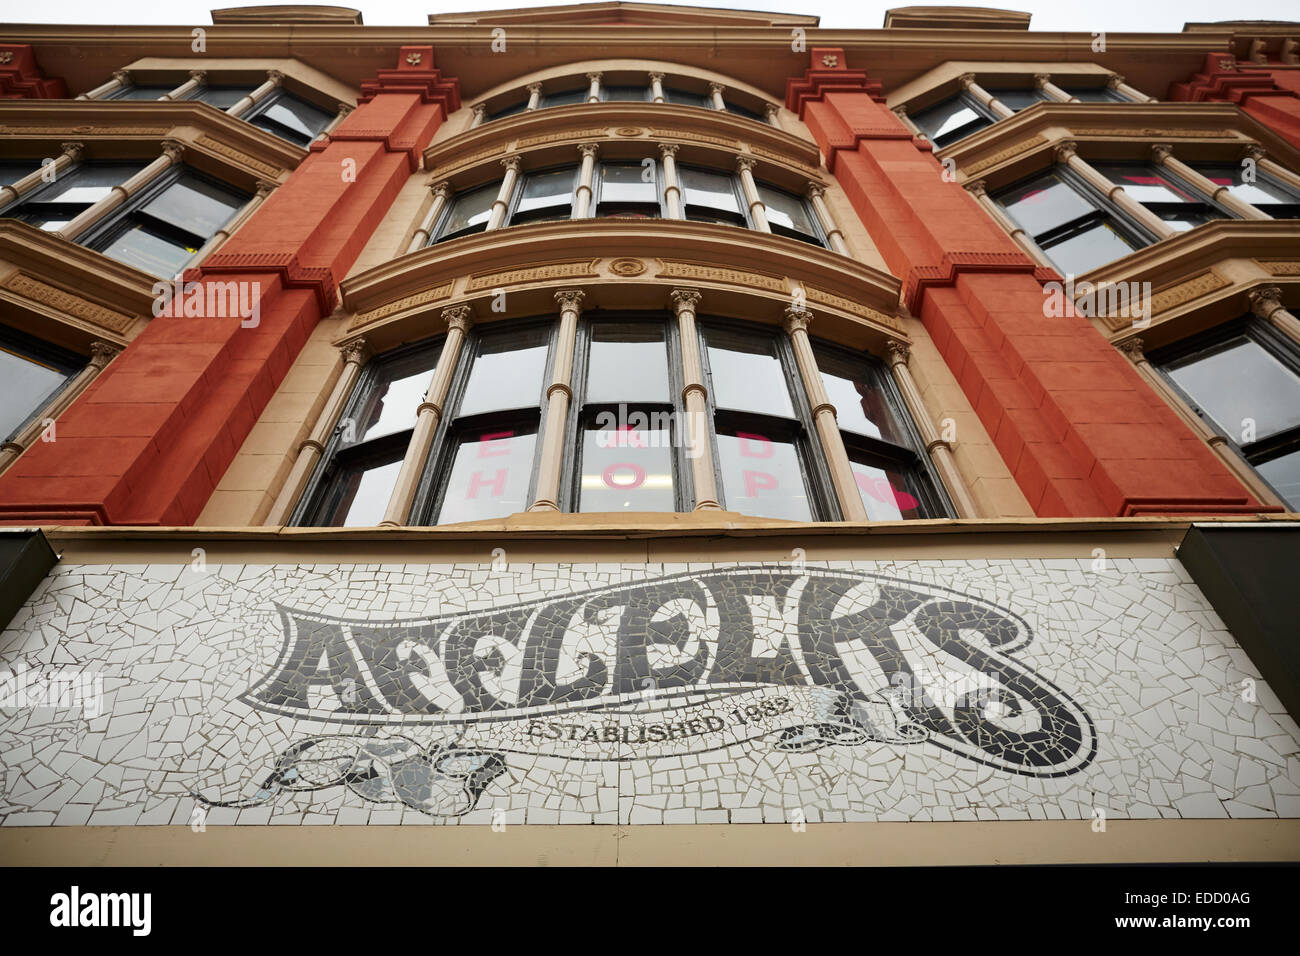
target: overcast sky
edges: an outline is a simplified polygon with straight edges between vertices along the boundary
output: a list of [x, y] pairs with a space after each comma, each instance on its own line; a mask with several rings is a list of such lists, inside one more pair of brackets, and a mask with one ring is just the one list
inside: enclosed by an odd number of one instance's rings
[[[1225, 19], [1300, 20], [1298, 0], [1245, 0], [1237, 4], [1219, 0], [1011, 0], [1000, 5], [1032, 13], [1031, 30], [1040, 31], [1180, 32], [1185, 22], [1211, 22]], [[211, 8], [251, 5], [227, 0], [53, 0], [36, 3], [2, 0], [0, 21], [102, 24], [160, 24], [209, 25]], [[886, 9], [912, 5], [909, 0], [881, 3], [858, 0], [717, 0], [689, 5], [796, 12], [820, 16], [823, 28], [879, 28]], [[425, 25], [428, 13], [553, 5], [509, 0], [354, 0], [336, 4], [361, 9], [366, 25]], [[992, 6], [997, 0], [982, 0], [978, 2], [946, 4], [956, 6]]]

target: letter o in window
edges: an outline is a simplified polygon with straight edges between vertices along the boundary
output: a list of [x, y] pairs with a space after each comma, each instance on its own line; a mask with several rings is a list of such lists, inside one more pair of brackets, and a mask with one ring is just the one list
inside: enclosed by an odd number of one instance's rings
[[[634, 463], [626, 462], [612, 464], [606, 467], [602, 474], [602, 479], [606, 487], [618, 490], [633, 490], [642, 486], [647, 478], [645, 469]], [[615, 477], [623, 468], [632, 472], [630, 481], [615, 481]]]

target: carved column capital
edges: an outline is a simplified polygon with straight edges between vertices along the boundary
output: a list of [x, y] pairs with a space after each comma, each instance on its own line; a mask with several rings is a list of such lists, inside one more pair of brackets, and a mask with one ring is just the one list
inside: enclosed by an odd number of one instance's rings
[[75, 162], [80, 160], [84, 152], [84, 144], [80, 142], [66, 142], [60, 144], [61, 152], [68, 157], [70, 161]]
[[458, 304], [442, 309], [440, 316], [449, 329], [465, 333], [473, 323], [473, 312], [470, 304]]
[[594, 158], [599, 154], [600, 146], [598, 143], [584, 143], [577, 147], [580, 154], [584, 159], [590, 157]]
[[340, 118], [346, 118], [354, 110], [356, 106], [345, 103], [341, 103], [336, 104], [337, 108], [336, 110], [337, 114]]
[[735, 167], [738, 172], [752, 172], [755, 165], [755, 160], [749, 157], [741, 156], [735, 160]]
[[789, 306], [784, 311], [784, 321], [783, 326], [788, 335], [800, 331], [806, 333], [813, 319], [813, 314], [808, 310], [800, 306]]
[[1169, 144], [1154, 144], [1150, 147], [1153, 160], [1158, 164], [1162, 164], [1172, 156], [1172, 146]]
[[435, 198], [447, 199], [451, 194], [452, 190], [451, 184], [445, 180], [434, 182], [429, 183], [429, 189]]
[[604, 72], [596, 71], [586, 73], [587, 79], [591, 82], [598, 82], [602, 80]]
[[1035, 73], [1033, 76], [1034, 83], [1036, 88], [1041, 89], [1047, 84], [1051, 82], [1051, 73]]
[[208, 74], [207, 70], [195, 70], [189, 72], [190, 78], [202, 84], [206, 81]]
[[282, 72], [274, 69], [272, 69], [267, 71], [267, 77], [270, 82], [276, 86], [281, 86], [285, 76]]
[[779, 105], [772, 103], [765, 103], [764, 108], [765, 116], [770, 120], [774, 119], [779, 116], [781, 107]]
[[1063, 140], [1057, 144], [1054, 150], [1056, 161], [1060, 163], [1066, 163], [1077, 154], [1077, 142], [1070, 140]]
[[679, 288], [670, 291], [670, 298], [677, 312], [686, 310], [693, 311], [701, 299], [701, 294], [698, 290]]
[[1116, 90], [1117, 88], [1125, 83], [1125, 76], [1116, 73], [1109, 76], [1106, 81], [1106, 87], [1111, 90]]
[[969, 88], [975, 81], [976, 77], [976, 73], [963, 73], [958, 78], [959, 87], [964, 90]]
[[671, 156], [675, 158], [680, 147], [679, 144], [659, 143], [657, 147], [661, 154], [661, 156]]
[[585, 292], [581, 290], [559, 290], [554, 295], [555, 301], [560, 304], [561, 311], [572, 311], [577, 312], [581, 310], [581, 305], [582, 301], [585, 297]]
[[530, 84], [526, 88], [530, 94], [540, 94], [544, 85], [539, 82]]
[[473, 116], [477, 118], [480, 118], [484, 116], [486, 112], [486, 103], [479, 103], [474, 105], [471, 109]]
[[978, 198], [982, 198], [986, 196], [986, 181], [983, 179], [975, 179], [963, 183], [963, 187]]
[[278, 184], [265, 180], [258, 180], [256, 185], [255, 194], [260, 199], [265, 199], [276, 189]]
[[823, 199], [825, 194], [825, 185], [819, 182], [813, 181], [808, 184], [805, 193], [809, 199]]
[[165, 139], [161, 141], [161, 149], [163, 154], [173, 163], [179, 162], [184, 154], [185, 148], [184, 144], [179, 141], [170, 139]]
[[364, 365], [370, 355], [368, 344], [364, 338], [356, 338], [337, 346], [346, 364]]
[[1263, 147], [1256, 144], [1252, 144], [1244, 147], [1243, 152], [1243, 158], [1248, 158], [1258, 162], [1263, 161], [1267, 156], [1267, 152]]
[[517, 156], [511, 156], [500, 159], [500, 164], [508, 171], [518, 172], [521, 164], [521, 157]]
[[1252, 313], [1266, 320], [1270, 318], [1273, 313], [1283, 308], [1281, 301], [1281, 288], [1276, 286], [1257, 288], [1248, 294], [1248, 299]]
[[908, 116], [908, 109], [906, 104], [902, 104], [891, 109], [892, 112], [901, 118]]
[[1135, 362], [1141, 360], [1144, 356], [1145, 345], [1144, 340], [1139, 337], [1132, 337], [1118, 344], [1117, 348]]
[[665, 74], [662, 72], [651, 72], [647, 74], [649, 79], [652, 83], [657, 82], [662, 83], [665, 78]]
[[709, 90], [711, 94], [719, 95], [725, 92], [726, 86], [723, 84], [715, 82], [711, 82], [709, 85]]
[[900, 364], [906, 367], [910, 360], [910, 344], [896, 339], [890, 339], [887, 344], [887, 350], [889, 354], [890, 362], [891, 366]]
[[123, 86], [128, 86], [132, 84], [132, 82], [128, 71], [124, 70], [117, 70], [112, 73], [113, 79]]
[[121, 352], [121, 347], [98, 340], [91, 342], [89, 349], [91, 354], [89, 365], [98, 369], [102, 369], [117, 355]]

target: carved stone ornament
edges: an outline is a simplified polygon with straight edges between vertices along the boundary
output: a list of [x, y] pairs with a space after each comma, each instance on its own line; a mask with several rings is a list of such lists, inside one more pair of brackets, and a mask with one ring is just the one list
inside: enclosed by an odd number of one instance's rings
[[824, 67], [831, 68], [838, 66], [839, 62], [838, 56], [834, 54], [824, 54], [821, 59], [822, 64]]
[[618, 258], [610, 261], [609, 268], [613, 274], [624, 277], [632, 277], [644, 274], [647, 270], [645, 263], [635, 258]]
[[670, 294], [671, 301], [679, 312], [685, 310], [693, 311], [701, 299], [701, 292], [691, 289], [673, 289]]
[[561, 311], [580, 311], [582, 301], [585, 297], [585, 293], [581, 290], [560, 290], [555, 293], [555, 301], [560, 304]]
[[422, 52], [411, 52], [406, 55], [405, 60], [407, 64], [414, 66], [422, 63]]
[[440, 316], [450, 330], [455, 330], [463, 333], [467, 332], [473, 321], [472, 307], [468, 304], [457, 304], [443, 309]]

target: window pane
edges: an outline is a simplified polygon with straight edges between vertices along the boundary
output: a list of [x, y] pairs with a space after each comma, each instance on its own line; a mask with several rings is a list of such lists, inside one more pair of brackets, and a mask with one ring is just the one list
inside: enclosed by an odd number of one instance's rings
[[458, 410], [458, 416], [518, 408], [535, 408], [540, 405], [549, 341], [549, 329], [536, 329], [523, 332], [482, 336], [478, 353], [474, 358], [468, 382]]
[[130, 223], [101, 250], [103, 254], [156, 276], [169, 277], [177, 275], [197, 252], [199, 248], [179, 243], [140, 223]]
[[67, 380], [69, 373], [22, 353], [12, 346], [0, 342], [0, 438], [7, 439], [37, 411], [45, 405], [48, 400]]
[[1064, 92], [1084, 103], [1123, 102], [1127, 102], [1124, 98], [1115, 92], [1103, 87], [1087, 87], [1083, 88], [1071, 87], [1063, 87]]
[[663, 326], [651, 324], [625, 324], [600, 322], [592, 324], [588, 365], [586, 402], [593, 403], [636, 402], [670, 402], [670, 392], [667, 354]]
[[92, 204], [106, 197], [114, 186], [124, 182], [144, 167], [144, 163], [97, 163], [80, 165], [60, 176], [54, 184], [39, 194], [37, 200], [42, 203], [58, 202], [63, 203]]
[[1010, 109], [1017, 112], [1047, 99], [1046, 94], [1036, 89], [1007, 89], [989, 89], [988, 92]]
[[[440, 346], [397, 361], [391, 361], [379, 366], [373, 385], [362, 406], [356, 413], [356, 419], [351, 428], [343, 432], [345, 443], [352, 444], [413, 427], [416, 421], [418, 407], [422, 402], [430, 384], [440, 351]], [[354, 440], [347, 442], [349, 433]]]
[[664, 87], [665, 100], [671, 104], [687, 105], [708, 108], [712, 108], [712, 99], [710, 95], [703, 93], [697, 93], [669, 87]]
[[1043, 250], [1060, 272], [1080, 275], [1132, 252], [1134, 247], [1114, 230], [1110, 224], [1103, 221], [1054, 244]]
[[489, 121], [524, 112], [527, 107], [527, 101], [523, 100], [488, 113], [486, 119]]
[[[579, 496], [579, 511], [647, 511], [670, 512], [675, 510], [670, 428], [616, 429], [599, 429], [592, 427], [584, 431]], [[662, 424], [652, 420], [650, 424]]]
[[728, 99], [724, 99], [725, 107], [726, 111], [733, 114], [744, 116], [751, 119], [762, 121], [764, 120], [764, 116], [757, 112], [748, 108], [732, 102]]
[[733, 180], [730, 175], [689, 167], [680, 167], [679, 177], [687, 205], [691, 205], [723, 210], [739, 215], [742, 211], [733, 186]]
[[[1230, 194], [1248, 203], [1262, 207], [1282, 203], [1300, 203], [1300, 197], [1274, 183], [1257, 178], [1255, 182], [1245, 182], [1243, 178], [1244, 168], [1240, 166], [1197, 164], [1194, 168], [1218, 185], [1226, 185]], [[1273, 213], [1265, 207], [1266, 212]]]
[[536, 433], [530, 428], [499, 429], [466, 437], [457, 446], [446, 490], [435, 524], [443, 524], [497, 518], [524, 511], [530, 503], [527, 498], [533, 463]]
[[401, 459], [378, 465], [357, 467], [344, 472], [338, 480], [342, 483], [342, 498], [332, 513], [326, 517], [324, 523], [330, 526], [371, 527], [379, 525], [386, 511], [402, 463]]
[[219, 109], [225, 110], [253, 91], [253, 87], [201, 87], [187, 98], [208, 103]]
[[559, 170], [530, 174], [525, 178], [520, 201], [517, 208], [518, 213], [560, 205], [571, 208], [574, 190], [575, 170], [573, 166]]
[[875, 376], [867, 365], [836, 353], [828, 353], [818, 349], [816, 358], [824, 387], [831, 403], [835, 408], [840, 429], [854, 434], [885, 440], [895, 444], [905, 444], [905, 440], [895, 425], [883, 390]]
[[1176, 185], [1147, 164], [1094, 163], [1095, 168], [1112, 182], [1123, 186], [1125, 192], [1141, 203], [1194, 202], [1204, 202], [1203, 198]]
[[728, 331], [710, 330], [706, 337], [715, 406], [722, 408], [761, 413], [793, 419], [794, 413], [782, 364], [775, 351], [773, 342], [766, 336], [747, 336]]
[[727, 509], [758, 516], [803, 521], [812, 520], [812, 512], [797, 450], [791, 442], [743, 431], [732, 431], [725, 433], [720, 429], [717, 439]]
[[270, 106], [258, 114], [252, 121], [264, 118], [274, 121], [296, 135], [297, 139], [309, 142], [316, 137], [333, 118], [333, 114], [290, 94], [281, 93]]
[[1298, 450], [1258, 465], [1256, 469], [1282, 497], [1292, 510], [1300, 510], [1300, 450]]
[[919, 112], [912, 118], [915, 124], [933, 141], [941, 145], [970, 134], [992, 122], [973, 109], [958, 96]]
[[145, 212], [174, 226], [206, 239], [224, 225], [246, 201], [245, 197], [189, 175], [182, 175], [177, 181], [143, 207]]
[[541, 97], [540, 107], [550, 107], [574, 104], [585, 102], [589, 91], [589, 87], [582, 87], [576, 89], [551, 93], [546, 93]]
[[42, 167], [37, 160], [0, 161], [0, 185], [6, 185], [11, 184]]
[[457, 194], [442, 234], [447, 235], [456, 233], [474, 226], [485, 225], [489, 219], [492, 205], [500, 188], [500, 183], [492, 183]]
[[1162, 219], [1177, 231], [1186, 231], [1206, 222], [1224, 217], [1215, 210], [1198, 211], [1194, 209], [1180, 209], [1158, 208], [1153, 211]]
[[999, 195], [998, 201], [1013, 219], [1032, 235], [1037, 235], [1064, 224], [1094, 211], [1094, 207], [1055, 173], [1048, 173]]
[[1241, 445], [1250, 443], [1243, 440], [1243, 433], [1253, 424], [1256, 439], [1262, 439], [1300, 423], [1300, 378], [1254, 340], [1243, 337], [1231, 341], [1210, 354], [1193, 357], [1174, 364], [1169, 369], [1170, 376], [1217, 424], [1223, 433]]
[[805, 202], [799, 197], [779, 189], [759, 183], [757, 187], [760, 197], [764, 203], [768, 220], [771, 225], [780, 226], [810, 236], [816, 236], [816, 230], [809, 215]]
[[648, 99], [648, 87], [642, 86], [606, 86], [602, 85], [601, 92], [602, 99], [609, 101], [644, 101]]
[[849, 449], [850, 465], [866, 511], [868, 520], [879, 521], [910, 519], [923, 517], [919, 501], [905, 489], [905, 472], [894, 463]]
[[152, 86], [130, 86], [111, 95], [108, 99], [119, 100], [156, 100], [182, 84], [179, 80], [174, 85]]
[[603, 163], [600, 168], [601, 191], [599, 200], [603, 203], [614, 202], [657, 203], [658, 199], [657, 186], [654, 178], [656, 170], [654, 164], [619, 164]]

